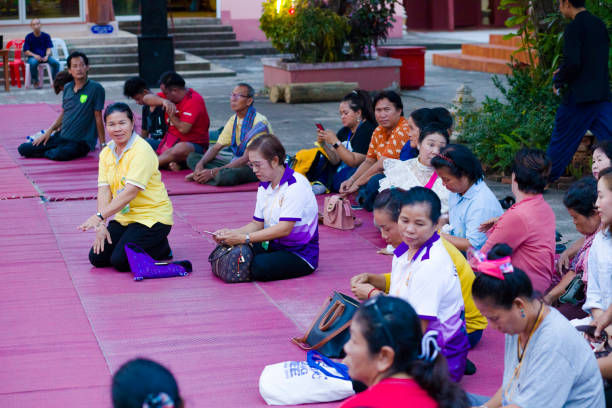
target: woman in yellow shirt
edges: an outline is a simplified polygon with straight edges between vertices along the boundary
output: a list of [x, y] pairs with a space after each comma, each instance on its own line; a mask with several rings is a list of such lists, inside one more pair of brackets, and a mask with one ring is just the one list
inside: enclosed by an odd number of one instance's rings
[[[132, 243], [140, 247], [155, 259], [167, 259], [173, 257], [167, 238], [173, 223], [173, 209], [158, 168], [157, 156], [149, 144], [133, 131], [134, 125], [133, 114], [127, 104], [115, 103], [106, 108], [104, 115], [106, 130], [113, 140], [100, 152], [99, 163], [97, 213], [89, 217], [79, 228], [83, 231], [95, 228], [96, 234], [89, 256], [90, 262], [97, 267], [113, 266], [120, 271], [130, 271], [129, 265], [125, 251], [125, 243]], [[114, 216], [107, 226], [106, 221]]]

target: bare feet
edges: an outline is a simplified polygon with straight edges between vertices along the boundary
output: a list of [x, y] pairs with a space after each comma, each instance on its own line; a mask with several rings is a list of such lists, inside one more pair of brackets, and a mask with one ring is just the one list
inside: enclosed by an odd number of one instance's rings
[[181, 167], [178, 163], [174, 162], [169, 162], [168, 165], [168, 169], [175, 172], [181, 171]]
[[191, 173], [185, 176], [185, 181], [191, 182], [189, 181], [194, 181], [194, 172]]

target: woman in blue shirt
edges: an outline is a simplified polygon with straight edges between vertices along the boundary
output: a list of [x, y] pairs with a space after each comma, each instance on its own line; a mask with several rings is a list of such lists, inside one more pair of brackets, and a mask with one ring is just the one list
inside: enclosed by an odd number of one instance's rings
[[[479, 230], [482, 223], [492, 218], [501, 216], [503, 212], [499, 201], [484, 181], [484, 172], [478, 159], [466, 146], [457, 144], [449, 144], [435, 157], [430, 161], [444, 185], [451, 193], [449, 199], [449, 216], [450, 232], [441, 234], [446, 239], [462, 251], [466, 251], [470, 246], [479, 249], [485, 244], [487, 238], [485, 233]], [[445, 227], [442, 231], [449, 231]]]

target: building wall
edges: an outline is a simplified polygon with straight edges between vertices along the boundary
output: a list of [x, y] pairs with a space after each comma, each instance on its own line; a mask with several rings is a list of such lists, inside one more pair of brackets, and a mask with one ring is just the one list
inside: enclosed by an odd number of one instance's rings
[[[259, 29], [259, 19], [261, 15], [262, 9], [261, 5], [264, 0], [217, 0], [217, 6], [221, 12], [221, 19], [223, 24], [232, 25], [237, 37], [237, 41], [266, 41], [264, 33]], [[397, 38], [402, 36], [404, 13], [404, 9], [400, 6], [397, 11], [395, 24], [389, 35], [392, 38]], [[222, 3], [219, 8], [219, 2]]]

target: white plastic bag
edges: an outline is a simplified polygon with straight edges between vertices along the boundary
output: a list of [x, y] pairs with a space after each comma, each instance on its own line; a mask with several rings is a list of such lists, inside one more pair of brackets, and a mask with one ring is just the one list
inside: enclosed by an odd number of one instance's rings
[[261, 395], [268, 405], [291, 405], [342, 400], [354, 394], [351, 380], [344, 365], [332, 361], [316, 352], [310, 351], [308, 355], [308, 361], [288, 361], [266, 366], [259, 379], [259, 389]]

